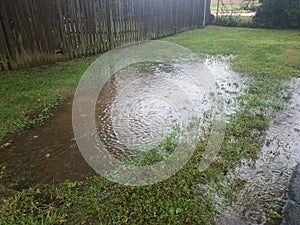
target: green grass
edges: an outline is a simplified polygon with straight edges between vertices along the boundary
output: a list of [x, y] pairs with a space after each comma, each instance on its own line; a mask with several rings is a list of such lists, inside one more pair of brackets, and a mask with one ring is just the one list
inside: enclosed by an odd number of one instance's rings
[[295, 30], [279, 30], [263, 29], [241, 28], [230, 28], [215, 26], [210, 26], [203, 30], [193, 30], [164, 39], [179, 44], [199, 54], [220, 55], [228, 55], [232, 54], [237, 56], [232, 65], [234, 70], [252, 75], [256, 77], [268, 76], [272, 76], [272, 78], [288, 78], [294, 75], [299, 75], [300, 63], [299, 65], [300, 53], [300, 47], [299, 43], [300, 39], [300, 32]]
[[[180, 44], [199, 54], [222, 55], [232, 54], [237, 56], [232, 63], [233, 69], [252, 77], [252, 82], [247, 93], [240, 97], [241, 111], [230, 118], [222, 148], [213, 164], [205, 171], [199, 172], [198, 167], [207, 139], [199, 143], [196, 151], [193, 157], [181, 171], [169, 179], [161, 183], [144, 187], [129, 187], [116, 184], [97, 176], [84, 181], [76, 182], [67, 181], [58, 185], [37, 186], [19, 193], [10, 198], [3, 200], [0, 209], [0, 224], [151, 224], [214, 224], [214, 217], [217, 212], [214, 203], [216, 195], [222, 196], [225, 200], [224, 204], [228, 204], [235, 199], [235, 192], [243, 187], [243, 181], [237, 179], [229, 181], [228, 185], [223, 185], [228, 169], [236, 166], [243, 157], [255, 157], [261, 146], [263, 134], [268, 128], [270, 121], [277, 111], [284, 107], [286, 99], [283, 93], [285, 81], [300, 75], [300, 31], [235, 28], [228, 28], [211, 26], [201, 30], [194, 30], [166, 38], [165, 40]], [[9, 113], [1, 113], [1, 120], [5, 121], [3, 114], [13, 123], [14, 119], [23, 117], [22, 115], [13, 113], [13, 109], [20, 113], [25, 108], [29, 110], [39, 110], [40, 104], [30, 105], [39, 98], [38, 93], [43, 94], [43, 100], [47, 105], [56, 100], [61, 93], [66, 93], [73, 91], [81, 74], [90, 62], [90, 60], [80, 60], [44, 70], [39, 69], [17, 72], [12, 72], [1, 77], [1, 88], [10, 94], [5, 97], [1, 96], [1, 101], [15, 100], [11, 104], [7, 103], [4, 111], [12, 112], [15, 117], [10, 117]], [[19, 99], [15, 96], [15, 92], [19, 95], [34, 93], [34, 97]], [[159, 158], [157, 154], [147, 156], [149, 161]], [[200, 189], [197, 184], [208, 185]], [[55, 75], [61, 79], [48, 78]], [[22, 82], [23, 78], [27, 81], [26, 85]], [[274, 214], [270, 209], [270, 218]], [[173, 144], [168, 142], [168, 146]]]
[[18, 133], [31, 126], [38, 125], [42, 123], [51, 116], [54, 107], [62, 102], [68, 95], [73, 93], [83, 73], [94, 58], [84, 58], [86, 59], [75, 60], [70, 62], [60, 63], [54, 66], [17, 71], [13, 71], [0, 74], [0, 103], [1, 107], [0, 114], [0, 145], [9, 138]]
[[[242, 6], [241, 4], [229, 4], [225, 5], [224, 3], [224, 5], [220, 4], [219, 6], [219, 10], [227, 11], [231, 11], [240, 10]], [[211, 4], [211, 9], [212, 11], [216, 11], [217, 9], [217, 4]]]

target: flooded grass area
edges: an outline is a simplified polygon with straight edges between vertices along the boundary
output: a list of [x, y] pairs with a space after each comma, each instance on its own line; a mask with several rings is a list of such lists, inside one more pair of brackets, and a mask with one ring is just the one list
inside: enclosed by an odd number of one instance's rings
[[[204, 58], [203, 62], [210, 72], [216, 75], [217, 93], [225, 100], [226, 130], [220, 152], [210, 166], [204, 172], [198, 169], [210, 135], [209, 124], [198, 140], [194, 154], [186, 166], [175, 175], [163, 182], [146, 187], [134, 187], [119, 185], [93, 173], [92, 169], [85, 163], [78, 150], [72, 133], [71, 114], [71, 97], [65, 104], [56, 110], [55, 116], [44, 125], [30, 130], [3, 143], [0, 152], [0, 197], [0, 224], [219, 224], [280, 223], [285, 190], [298, 157], [295, 150], [299, 141], [298, 128], [296, 117], [299, 113], [296, 81], [289, 89], [292, 78], [300, 75], [300, 56], [299, 52], [300, 32], [261, 29], [227, 28], [211, 26], [205, 29], [191, 31], [166, 38], [165, 40], [180, 44]], [[163, 151], [173, 148], [174, 140], [168, 139], [172, 134], [172, 123], [166, 123], [167, 136], [162, 137], [160, 131], [160, 121], [154, 108], [160, 108], [165, 114], [164, 120], [169, 121], [181, 114], [169, 113], [169, 108], [158, 98], [153, 102], [128, 101], [135, 90], [140, 96], [159, 91], [151, 86], [161, 86], [163, 94], [176, 97], [177, 89], [172, 86], [168, 89], [167, 81], [171, 81], [172, 77], [185, 88], [192, 87], [193, 83], [171, 65], [159, 65], [150, 63], [144, 68], [136, 65], [127, 82], [120, 77], [113, 77], [107, 84], [107, 93], [101, 96], [109, 96], [101, 107], [113, 109], [103, 114], [97, 114], [100, 121], [107, 120], [105, 128], [97, 128], [108, 146], [114, 144], [118, 137], [126, 137], [129, 127], [135, 127], [137, 132], [130, 130], [137, 139], [149, 144], [148, 149], [159, 143], [165, 143]], [[53, 73], [65, 80], [53, 93], [69, 92], [80, 77], [77, 62], [54, 69], [38, 71], [46, 76]], [[9, 96], [18, 93], [31, 93], [19, 87], [20, 81], [13, 85], [7, 85], [15, 81], [4, 74], [1, 85], [1, 91], [9, 90]], [[107, 119], [118, 109], [136, 109], [124, 111], [129, 115], [134, 111], [139, 113], [128, 117], [132, 126], [123, 126], [120, 122]], [[145, 164], [160, 161], [162, 155], [146, 150], [137, 163]], [[31, 99], [25, 98], [14, 103], [13, 109], [6, 103], [6, 117], [0, 117], [4, 121], [12, 110], [19, 108], [18, 113], [22, 114], [22, 107], [30, 104]], [[191, 88], [190, 99], [194, 99], [201, 105], [207, 102], [197, 98], [197, 93]], [[6, 125], [2, 127], [2, 133], [13, 133], [11, 127]], [[68, 80], [67, 76], [59, 76], [63, 71], [74, 75]], [[120, 94], [122, 89], [128, 87], [128, 96]], [[139, 146], [132, 146], [129, 141], [124, 143], [136, 150]], [[50, 103], [52, 94], [42, 100]], [[137, 89], [143, 85], [149, 92]], [[111, 136], [103, 131], [112, 129]], [[159, 75], [167, 77], [164, 81], [160, 80]], [[13, 114], [9, 121], [13, 121], [17, 114]], [[43, 88], [48, 79], [41, 82]], [[151, 123], [147, 124], [147, 117], [151, 118]], [[146, 130], [152, 124], [154, 129]], [[140, 138], [140, 130], [145, 133]], [[70, 84], [64, 89], [64, 83]], [[80, 68], [88, 67], [81, 64]], [[12, 98], [7, 96], [2, 100]]]
[[[189, 75], [182, 73], [174, 67], [155, 63], [143, 65], [139, 65], [119, 72], [122, 76], [118, 78], [114, 75], [107, 83], [100, 94], [97, 109], [98, 115], [96, 119], [100, 136], [111, 151], [117, 154], [128, 154], [132, 156], [128, 162], [140, 165], [146, 165], [162, 160], [180, 144], [176, 142], [176, 129], [173, 125], [181, 122], [176, 115], [170, 123], [163, 123], [172, 113], [169, 108], [169, 104], [165, 105], [161, 100], [161, 93], [170, 102], [172, 101], [181, 112], [177, 114], [181, 118], [189, 118], [193, 114], [190, 110], [197, 111], [202, 119], [199, 125], [203, 132], [197, 128], [198, 156], [201, 160], [201, 153], [205, 147], [205, 138], [209, 133], [210, 116], [207, 110], [209, 109], [209, 99], [204, 98], [203, 93], [199, 94], [200, 89], [196, 86], [195, 81], [191, 76], [202, 76], [196, 66], [191, 63], [183, 66], [189, 67]], [[89, 199], [89, 189], [93, 187], [93, 194], [99, 195], [99, 191], [113, 185], [113, 190], [112, 202], [107, 202], [108, 206], [97, 212], [98, 218], [103, 217], [109, 210], [119, 206], [114, 201], [118, 201], [127, 195], [137, 193], [137, 201], [132, 203], [135, 211], [140, 207], [149, 207], [140, 196], [149, 192], [155, 195], [147, 198], [151, 204], [164, 196], [169, 200], [160, 203], [163, 207], [157, 213], [162, 217], [157, 219], [164, 221], [171, 221], [178, 216], [182, 220], [200, 222], [207, 216], [207, 212], [196, 217], [199, 209], [197, 199], [192, 200], [198, 194], [196, 186], [189, 175], [186, 179], [184, 173], [179, 177], [172, 178], [166, 183], [143, 188], [132, 188], [111, 183], [98, 176], [82, 182], [86, 177], [93, 175], [92, 169], [88, 166], [80, 155], [72, 132], [71, 115], [71, 104], [70, 99], [66, 104], [58, 109], [55, 117], [44, 126], [35, 128], [16, 138], [11, 145], [2, 150], [1, 155], [2, 181], [0, 194], [4, 197], [25, 189], [30, 189], [26, 194], [50, 195], [54, 206], [60, 198], [56, 188], [56, 183], [68, 179], [73, 181], [63, 183], [60, 187], [69, 187], [77, 193], [71, 198], [82, 194], [89, 202], [100, 199]], [[237, 98], [247, 91], [247, 78], [230, 70], [229, 57], [201, 57], [201, 65], [205, 67], [204, 73], [211, 72], [215, 73], [216, 96], [222, 96], [226, 106], [224, 109], [227, 119], [238, 110]], [[177, 93], [184, 90], [184, 88], [188, 88], [189, 97], [193, 102], [192, 108], [178, 97]], [[199, 172], [195, 164], [189, 164], [185, 171], [196, 177]], [[42, 202], [38, 201], [30, 207], [32, 212], [39, 208], [50, 209]], [[178, 188], [179, 196], [171, 194], [175, 184]], [[128, 143], [120, 143], [125, 140], [136, 140], [133, 147]], [[140, 101], [137, 106], [131, 103], [136, 103], [135, 98], [142, 98], [148, 101]], [[158, 135], [158, 140], [154, 138], [153, 132], [159, 132], [160, 130], [164, 131]], [[135, 92], [127, 91], [125, 96], [121, 94], [125, 87]], [[15, 202], [24, 201], [21, 196], [15, 196]], [[152, 124], [143, 123], [149, 117], [153, 119]], [[142, 152], [126, 152], [127, 149], [131, 149]], [[105, 191], [103, 201], [110, 194]], [[181, 188], [185, 189], [188, 193], [180, 193]], [[79, 203], [71, 206], [76, 208], [84, 202]], [[114, 110], [122, 115], [112, 115]], [[209, 209], [209, 211], [214, 209], [209, 206], [201, 206]], [[122, 221], [128, 216], [121, 214]], [[112, 225], [118, 221], [111, 218]], [[105, 221], [111, 221], [107, 214]], [[93, 217], [88, 217], [88, 221], [93, 221]], [[46, 185], [53, 182], [53, 187]], [[147, 148], [142, 144], [149, 143]], [[136, 217], [135, 222], [142, 220]], [[75, 219], [76, 214], [69, 217]], [[134, 134], [140, 135], [134, 139]], [[164, 206], [169, 211], [163, 211]], [[124, 121], [113, 121], [113, 119], [122, 120]], [[151, 148], [158, 145], [158, 149]], [[95, 187], [96, 183], [102, 187]], [[211, 215], [209, 220], [215, 219]], [[214, 105], [220, 102], [213, 101]], [[193, 92], [190, 88], [195, 86]], [[132, 125], [129, 120], [134, 120]], [[4, 205], [9, 203], [4, 200]], [[129, 210], [127, 205], [124, 210]], [[194, 216], [189, 216], [191, 211]], [[167, 218], [172, 213], [173, 217]], [[126, 139], [123, 135], [129, 135]], [[78, 184], [75, 180], [81, 180]], [[171, 81], [175, 81], [172, 86]], [[160, 109], [158, 113], [155, 109]], [[175, 202], [174, 197], [178, 198]]]
[[300, 104], [299, 91], [300, 79], [295, 79], [287, 86], [286, 95], [289, 100], [287, 107], [278, 112], [277, 116], [271, 121], [269, 128], [264, 136], [263, 145], [257, 156], [253, 159], [243, 159], [238, 167], [235, 168], [228, 172], [228, 179], [239, 179], [244, 181], [243, 188], [238, 194], [230, 207], [224, 209], [225, 213], [221, 215], [218, 224], [228, 224], [227, 221], [233, 218], [238, 218], [241, 224], [249, 224], [280, 223], [282, 210], [284, 203], [284, 197], [289, 185], [289, 180], [294, 169], [300, 160], [300, 147], [299, 149], [300, 140], [299, 132]]
[[[183, 65], [190, 68], [190, 74], [185, 74], [174, 65], [166, 65], [155, 63], [138, 64], [124, 69], [110, 79], [100, 93], [96, 111], [96, 121], [100, 137], [108, 150], [120, 158], [132, 160], [136, 163], [147, 163], [164, 159], [169, 153], [173, 152], [180, 143], [179, 138], [183, 138], [180, 124], [197, 121], [197, 129], [183, 135], [195, 136], [195, 143], [203, 139], [209, 132], [209, 125], [213, 116], [211, 110], [211, 104], [220, 104], [214, 100], [209, 99], [195, 82], [192, 76], [202, 76], [209, 71], [215, 75], [216, 96], [222, 96], [225, 105], [223, 109], [227, 118], [237, 111], [237, 97], [247, 90], [246, 78], [230, 70], [229, 62], [230, 57], [204, 57], [200, 58], [201, 66], [206, 67], [201, 73], [196, 64]], [[50, 182], [57, 183], [67, 179], [74, 180], [81, 180], [94, 174], [93, 170], [86, 163], [79, 152], [73, 132], [72, 125], [72, 98], [69, 97], [68, 101], [57, 109], [53, 118], [43, 126], [34, 128], [15, 138], [8, 147], [1, 147], [1, 158], [0, 162], [1, 174], [1, 187], [0, 194], [5, 197], [11, 192], [23, 190], [37, 184]], [[184, 90], [189, 94], [188, 98], [194, 103], [186, 103]]]
[[[106, 148], [116, 156], [133, 155], [151, 150], [155, 150], [163, 154], [173, 152], [180, 144], [180, 139], [195, 137], [192, 143], [197, 143], [208, 129], [212, 119], [217, 112], [213, 112], [212, 104], [216, 105], [221, 104], [225, 119], [237, 110], [237, 97], [242, 95], [247, 90], [246, 78], [232, 71], [229, 67], [230, 57], [212, 57], [206, 56], [196, 57], [192, 55], [179, 59], [175, 59], [174, 63], [169, 65], [151, 62], [137, 64], [121, 70], [108, 81], [100, 93], [96, 107], [96, 121], [100, 137]], [[211, 93], [206, 93], [202, 87], [207, 85], [202, 77], [213, 76], [214, 88]], [[193, 124], [193, 129], [187, 130], [183, 127]]]

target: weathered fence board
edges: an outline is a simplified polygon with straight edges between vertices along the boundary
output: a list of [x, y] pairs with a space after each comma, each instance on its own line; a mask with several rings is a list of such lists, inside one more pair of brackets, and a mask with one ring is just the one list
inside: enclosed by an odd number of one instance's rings
[[210, 0], [0, 0], [0, 70], [16, 69], [24, 68], [70, 58], [76, 58], [100, 53], [121, 45], [132, 42], [158, 38], [162, 37], [186, 30], [201, 27], [204, 19], [204, 1], [206, 1], [206, 15], [210, 14]]

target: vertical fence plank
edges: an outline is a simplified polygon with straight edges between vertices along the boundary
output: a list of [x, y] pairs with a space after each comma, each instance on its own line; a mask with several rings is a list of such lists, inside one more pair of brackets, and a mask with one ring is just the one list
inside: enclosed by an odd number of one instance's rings
[[10, 52], [9, 48], [7, 44], [8, 40], [7, 41], [8, 37], [7, 38], [5, 30], [4, 26], [3, 17], [0, 10], [0, 43], [4, 43], [0, 45], [0, 70], [6, 70], [10, 69], [9, 67], [9, 63], [10, 59], [9, 58]]
[[[1, 0], [0, 5], [0, 70], [4, 70], [22, 68], [69, 58], [73, 58], [97, 54], [127, 43], [144, 40], [159, 38], [189, 29], [193, 29], [202, 26], [204, 15], [204, 0], [25, 0], [14, 0], [14, 4], [11, 4], [11, 0]], [[210, 11], [210, 4], [207, 0], [206, 14], [209, 15]]]

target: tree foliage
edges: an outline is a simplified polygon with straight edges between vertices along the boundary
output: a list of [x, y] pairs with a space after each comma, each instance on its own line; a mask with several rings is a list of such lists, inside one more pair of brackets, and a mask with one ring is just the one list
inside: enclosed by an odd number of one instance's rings
[[255, 17], [254, 18], [254, 22], [255, 22], [261, 26], [275, 28], [300, 28], [300, 0], [263, 0], [261, 6], [257, 9], [257, 13]]

